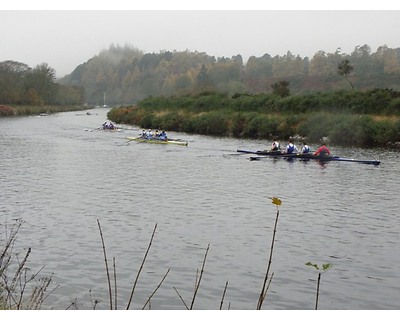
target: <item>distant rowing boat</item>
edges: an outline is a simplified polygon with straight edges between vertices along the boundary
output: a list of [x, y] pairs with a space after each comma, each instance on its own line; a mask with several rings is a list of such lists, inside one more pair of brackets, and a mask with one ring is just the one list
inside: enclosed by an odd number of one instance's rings
[[148, 138], [134, 137], [126, 137], [126, 139], [130, 141], [134, 141], [142, 143], [164, 144], [173, 144], [183, 146], [188, 146], [188, 142], [183, 140], [177, 139], [169, 139], [163, 140], [155, 138], [147, 139]]
[[379, 165], [381, 161], [377, 160], [362, 160], [337, 156], [317, 156], [311, 153], [307, 154], [287, 154], [280, 151], [258, 151], [242, 150], [238, 149], [237, 152], [249, 154], [255, 154], [258, 156], [251, 156], [249, 160], [260, 160], [264, 158], [271, 157], [290, 159], [317, 160], [323, 162], [335, 161], [350, 162], [366, 164]]

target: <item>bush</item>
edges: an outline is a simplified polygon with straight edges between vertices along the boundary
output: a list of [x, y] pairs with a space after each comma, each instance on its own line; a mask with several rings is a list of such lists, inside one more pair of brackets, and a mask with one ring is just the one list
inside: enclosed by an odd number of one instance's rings
[[195, 117], [192, 123], [195, 131], [200, 134], [222, 136], [226, 135], [229, 131], [228, 123], [227, 118], [223, 113], [219, 112], [212, 112], [208, 113], [202, 114], [197, 117]]
[[385, 114], [390, 115], [400, 115], [400, 98], [396, 98], [391, 101], [390, 102], [386, 111]]
[[340, 117], [336, 117], [335, 123], [330, 130], [329, 137], [332, 143], [345, 146], [368, 145], [372, 143], [372, 141], [368, 141], [368, 128], [370, 127], [372, 119], [367, 116], [361, 117], [352, 115], [346, 116], [341, 115]]
[[157, 119], [157, 122], [153, 121], [153, 126], [156, 125], [164, 130], [167, 130], [180, 131], [184, 117], [176, 111], [172, 111], [164, 114]]
[[334, 125], [335, 121], [333, 115], [323, 112], [311, 114], [307, 119], [302, 121], [298, 126], [297, 131], [300, 135], [307, 138], [311, 142], [318, 142], [324, 137], [328, 137], [330, 132], [330, 128]]
[[246, 127], [247, 121], [245, 117], [242, 113], [236, 113], [231, 119], [230, 132], [233, 136], [238, 138], [243, 136], [243, 132], [245, 127]]
[[245, 125], [243, 129], [242, 136], [245, 138], [257, 139], [258, 137], [258, 125], [260, 124], [260, 120], [257, 113], [247, 113], [245, 117]]
[[0, 105], [0, 117], [13, 116], [15, 115], [15, 112], [13, 108], [7, 105]]

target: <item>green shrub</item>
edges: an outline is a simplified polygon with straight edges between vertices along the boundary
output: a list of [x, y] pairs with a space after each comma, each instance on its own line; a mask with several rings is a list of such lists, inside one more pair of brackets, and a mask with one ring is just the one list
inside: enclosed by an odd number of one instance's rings
[[367, 117], [359, 118], [359, 116], [349, 115], [345, 116], [341, 115], [342, 116], [335, 117], [335, 122], [331, 128], [329, 136], [331, 142], [335, 144], [346, 146], [353, 146], [362, 144], [366, 143], [368, 144], [372, 142], [367, 140], [366, 132], [367, 132], [371, 122], [371, 118]]
[[[167, 130], [180, 131], [184, 117], [176, 111], [172, 111], [165, 114], [161, 116], [160, 117], [157, 122], [157, 125], [164, 130]], [[153, 123], [156, 124], [155, 120]]]
[[385, 114], [390, 115], [400, 115], [400, 98], [396, 98], [392, 100], [391, 100], [389, 104], [387, 109], [386, 110]]
[[226, 135], [229, 131], [228, 123], [227, 118], [223, 113], [219, 112], [209, 112], [211, 113], [206, 113], [199, 116], [194, 119], [192, 123], [195, 131], [200, 134], [222, 136]]
[[236, 113], [232, 116], [231, 120], [230, 131], [233, 136], [238, 138], [243, 136], [243, 132], [245, 127], [246, 127], [247, 121], [245, 116], [241, 113]]
[[309, 142], [318, 142], [321, 138], [329, 136], [329, 129], [333, 126], [335, 122], [332, 115], [328, 113], [324, 112], [319, 112], [321, 113], [316, 113], [310, 114], [308, 118], [304, 120], [298, 125], [297, 132], [302, 136], [307, 138]]
[[246, 114], [246, 120], [245, 125], [243, 129], [242, 136], [245, 138], [257, 139], [258, 137], [258, 127], [260, 123], [260, 120], [257, 113], [248, 113], [250, 114]]
[[150, 114], [147, 114], [142, 118], [138, 124], [140, 127], [145, 128], [153, 128], [154, 116], [152, 113], [148, 113]]
[[379, 146], [383, 147], [389, 142], [397, 142], [398, 130], [396, 133], [396, 128], [393, 122], [388, 120], [384, 120], [380, 121], [372, 121], [369, 123], [368, 132], [365, 134], [370, 137], [370, 146], [379, 147]]

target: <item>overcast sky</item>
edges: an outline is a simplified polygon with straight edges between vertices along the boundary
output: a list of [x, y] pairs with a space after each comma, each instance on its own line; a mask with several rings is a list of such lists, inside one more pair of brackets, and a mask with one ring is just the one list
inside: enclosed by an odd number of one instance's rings
[[[112, 11], [108, 6], [93, 8], [102, 10], [92, 11], [89, 7], [82, 10], [62, 10], [56, 7], [34, 7], [35, 11], [29, 6], [14, 8], [1, 8], [0, 13], [0, 61], [11, 60], [22, 62], [32, 67], [44, 62], [56, 70], [57, 78], [70, 73], [80, 64], [85, 62], [112, 44], [124, 46], [126, 44], [145, 52], [158, 52], [162, 50], [193, 51], [203, 52], [216, 57], [231, 57], [240, 53], [245, 61], [251, 56], [261, 56], [267, 53], [271, 55], [285, 55], [289, 50], [292, 54], [311, 58], [317, 51], [321, 50], [332, 53], [339, 47], [343, 53], [351, 53], [357, 45], [369, 45], [374, 53], [381, 44], [393, 48], [400, 47], [400, 11], [377, 9], [364, 11], [331, 9], [313, 10], [308, 9], [304, 10], [279, 10], [282, 8], [250, 10], [258, 7], [243, 8], [232, 6], [232, 11], [225, 11], [220, 8], [211, 10], [212, 6], [206, 6], [200, 9], [187, 7], [188, 10], [178, 10], [170, 5], [166, 11], [163, 5], [155, 6], [161, 10], [145, 10], [149, 7], [141, 7], [137, 10], [114, 7]], [[114, 10], [121, 8], [126, 10]]]

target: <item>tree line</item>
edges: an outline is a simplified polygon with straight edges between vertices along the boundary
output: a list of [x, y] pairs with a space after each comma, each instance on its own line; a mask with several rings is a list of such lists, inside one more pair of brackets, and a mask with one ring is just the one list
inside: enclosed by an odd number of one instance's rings
[[33, 68], [29, 67], [27, 64], [15, 61], [7, 60], [0, 63], [0, 104], [13, 105], [32, 105], [36, 106], [51, 105], [79, 105], [83, 104], [85, 99], [83, 86], [73, 86], [61, 85], [55, 81], [55, 70], [46, 63], [40, 64]]
[[[368, 45], [358, 46], [350, 54], [342, 53], [339, 48], [333, 53], [319, 51], [311, 58], [294, 55], [289, 51], [283, 56], [272, 56], [267, 53], [260, 57], [252, 56], [245, 62], [240, 54], [230, 57], [219, 57], [209, 56], [205, 52], [177, 51], [161, 51], [157, 53], [146, 53], [128, 46], [121, 47], [112, 45], [108, 50], [104, 50], [86, 62], [80, 65], [70, 74], [59, 80], [60, 84], [81, 86], [85, 89], [87, 102], [94, 104], [103, 104], [103, 95], [107, 96], [107, 104], [115, 105], [122, 104], [130, 104], [150, 96], [167, 96], [191, 94], [197, 94], [204, 91], [215, 91], [227, 93], [230, 95], [246, 93], [253, 94], [272, 92], [271, 86], [282, 81], [287, 81], [290, 94], [300, 94], [313, 92], [346, 89], [351, 85], [356, 90], [365, 90], [376, 88], [400, 89], [400, 48], [388, 48], [385, 44], [373, 52]], [[352, 69], [350, 73], [338, 74], [338, 66], [346, 60]]]

